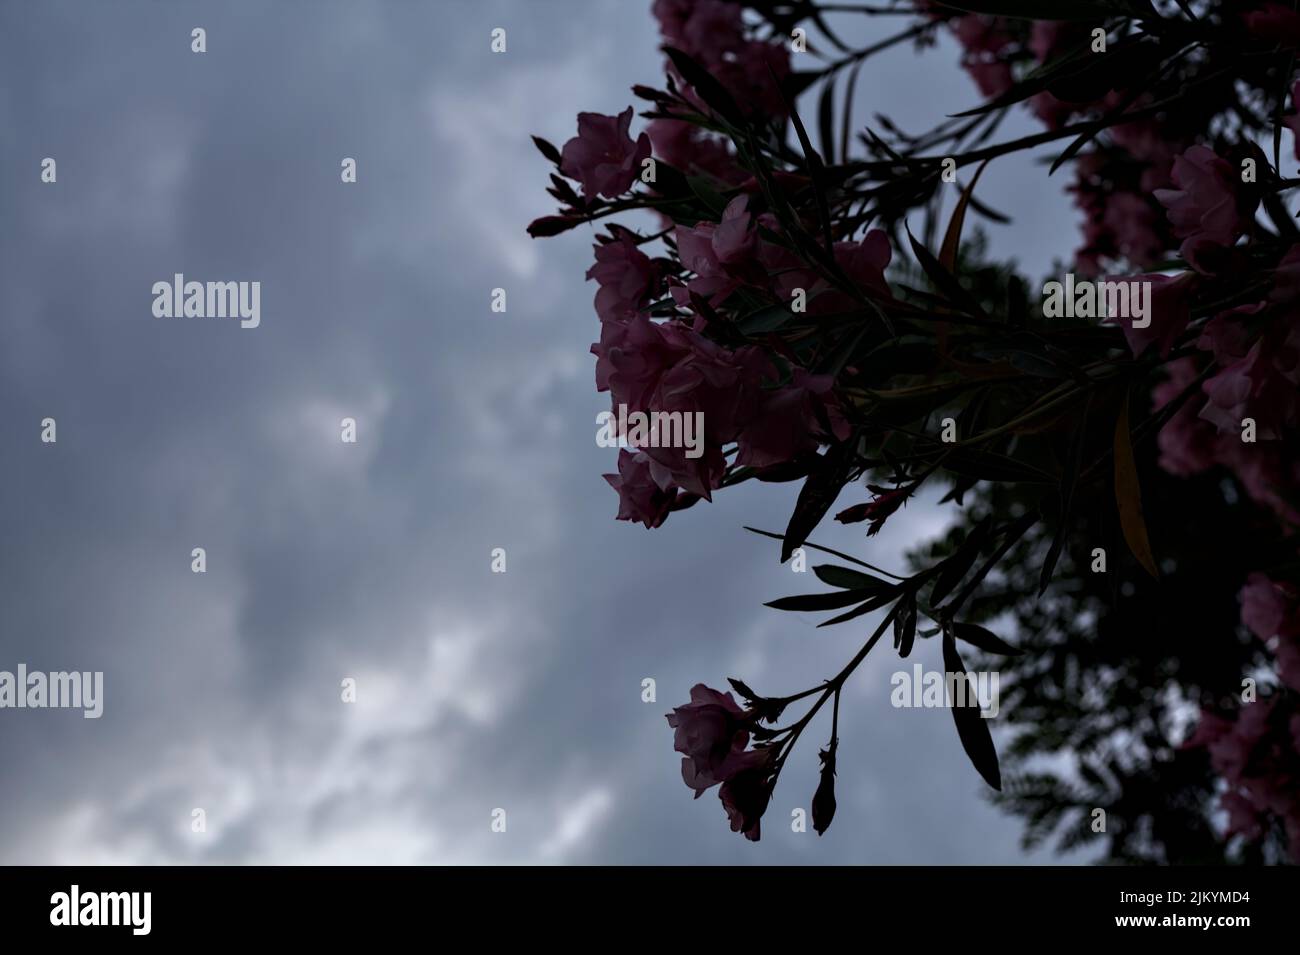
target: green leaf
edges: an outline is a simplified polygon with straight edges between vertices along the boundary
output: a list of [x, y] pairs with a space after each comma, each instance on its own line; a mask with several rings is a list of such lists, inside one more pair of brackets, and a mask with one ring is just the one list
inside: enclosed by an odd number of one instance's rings
[[855, 331], [851, 330], [846, 332], [833, 350], [824, 361], [818, 363], [818, 372], [837, 377], [844, 367], [853, 356], [859, 345], [866, 335], [867, 329], [864, 325]]
[[768, 333], [779, 329], [796, 316], [788, 307], [782, 304], [775, 304], [757, 310], [742, 318], [737, 321], [737, 327], [744, 333], [748, 335], [756, 335]]
[[[987, 783], [996, 790], [1001, 791], [1001, 780], [997, 754], [986, 722], [982, 716], [978, 705], [957, 706], [957, 699], [950, 699], [950, 707], [962, 746], [974, 766]], [[945, 631], [943, 639], [943, 655], [946, 674], [957, 674], [961, 680], [967, 680], [967, 672], [956, 648], [954, 636], [950, 631]], [[970, 702], [974, 689], [966, 688], [966, 702]]]
[[699, 176], [687, 176], [687, 183], [694, 194], [716, 215], [721, 216], [727, 205], [727, 199], [714, 188], [712, 184], [707, 178]]

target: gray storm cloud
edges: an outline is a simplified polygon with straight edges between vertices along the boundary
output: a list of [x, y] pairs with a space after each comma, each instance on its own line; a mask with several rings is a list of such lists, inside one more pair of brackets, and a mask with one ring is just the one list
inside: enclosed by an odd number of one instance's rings
[[[593, 385], [589, 232], [536, 244], [523, 226], [549, 209], [545, 164], [526, 140], [532, 132], [563, 143], [579, 109], [613, 113], [633, 102], [627, 87], [661, 75], [647, 3], [95, 3], [55, 2], [0, 7], [0, 433], [5, 463], [0, 528], [0, 669], [104, 671], [103, 718], [58, 711], [0, 711], [0, 862], [342, 862], [485, 863], [1022, 862], [1017, 826], [984, 803], [945, 712], [889, 707], [890, 660], [869, 661], [844, 702], [839, 816], [826, 839], [789, 832], [780, 819], [812, 799], [816, 766], [787, 770], [759, 846], [728, 833], [715, 797], [691, 803], [663, 716], [699, 680], [718, 686], [729, 674], [775, 690], [819, 679], [861, 639], [765, 609], [762, 601], [806, 588], [744, 524], [779, 525], [792, 502], [790, 486], [742, 488], [650, 532], [612, 520], [617, 501], [602, 479], [616, 453], [593, 442], [593, 416], [608, 407]], [[949, 109], [953, 87], [975, 98], [949, 54], [884, 59], [863, 109], [924, 118]], [[153, 318], [151, 286], [178, 273], [204, 280], [260, 282], [260, 323]], [[1038, 210], [1013, 236], [1032, 269], [1043, 247], [1067, 252], [1071, 226], [1055, 182], [1030, 196], [1012, 169], [988, 172], [989, 201]], [[877, 540], [837, 527], [817, 538], [887, 564], [945, 523], [935, 505], [917, 501]], [[509, 30], [509, 53], [492, 56], [487, 37], [496, 25]], [[341, 158], [357, 158], [358, 183], [339, 183]], [[57, 158], [58, 184], [39, 182], [42, 158]], [[357, 420], [357, 444], [339, 441], [340, 418]], [[42, 418], [57, 419], [57, 444], [39, 442]], [[192, 27], [207, 29], [207, 53], [190, 53]], [[494, 287], [509, 290], [506, 314], [487, 307]], [[491, 574], [489, 553], [506, 549], [508, 573]], [[190, 572], [192, 548], [206, 549], [207, 573]], [[641, 702], [643, 678], [656, 679], [658, 703]], [[357, 703], [339, 700], [345, 678], [356, 680]], [[495, 808], [508, 812], [507, 832], [490, 831]]]

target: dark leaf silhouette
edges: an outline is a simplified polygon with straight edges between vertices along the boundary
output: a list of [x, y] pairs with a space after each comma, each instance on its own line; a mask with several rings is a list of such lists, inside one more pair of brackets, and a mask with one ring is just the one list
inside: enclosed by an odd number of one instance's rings
[[[950, 699], [950, 707], [962, 746], [974, 766], [987, 783], [995, 790], [1001, 790], [1001, 778], [997, 755], [986, 721], [981, 715], [978, 703], [973, 703], [974, 688], [958, 687], [965, 697], [965, 705], [957, 705], [964, 700]], [[943, 639], [943, 652], [945, 671], [949, 674], [957, 674], [960, 681], [967, 681], [967, 672], [955, 646], [955, 640], [951, 632], [945, 632]]]
[[964, 641], [978, 648], [990, 653], [1013, 656], [1022, 654], [1023, 651], [1008, 644], [991, 631], [982, 626], [976, 624], [959, 622], [953, 624], [953, 631], [956, 638]]

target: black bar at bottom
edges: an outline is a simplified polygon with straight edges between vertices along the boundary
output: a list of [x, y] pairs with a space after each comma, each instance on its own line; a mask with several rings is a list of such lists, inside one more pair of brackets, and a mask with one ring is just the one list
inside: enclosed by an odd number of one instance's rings
[[1051, 930], [1059, 938], [1131, 935], [1182, 940], [1195, 933], [1223, 942], [1256, 932], [1272, 939], [1292, 936], [1300, 885], [1296, 868], [1247, 869], [1167, 868], [601, 868], [79, 868], [35, 867], [0, 870], [0, 911], [7, 940], [37, 936], [82, 942], [163, 940], [212, 942], [262, 939], [323, 942], [401, 940], [414, 932], [460, 928], [487, 940], [522, 932], [536, 940], [561, 927], [566, 940], [609, 938], [609, 923], [639, 925], [661, 939], [664, 931], [720, 933], [730, 944], [752, 933], [762, 940], [768, 931], [850, 920], [865, 941], [912, 926], [922, 937], [1011, 938], [1026, 930]]

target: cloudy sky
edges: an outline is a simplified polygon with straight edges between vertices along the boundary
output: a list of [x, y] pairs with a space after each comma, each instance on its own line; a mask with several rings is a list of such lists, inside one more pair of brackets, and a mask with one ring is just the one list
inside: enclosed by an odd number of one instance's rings
[[[945, 711], [890, 708], [888, 655], [866, 661], [842, 706], [838, 817], [826, 837], [789, 831], [790, 811], [811, 801], [819, 739], [804, 742], [784, 773], [757, 846], [730, 832], [714, 794], [692, 803], [663, 716], [697, 681], [719, 686], [733, 674], [774, 695], [801, 689], [835, 672], [869, 633], [765, 609], [762, 601], [818, 586], [778, 565], [776, 545], [744, 533], [746, 523], [779, 530], [792, 503], [792, 486], [739, 487], [653, 531], [613, 521], [617, 500], [602, 479], [615, 454], [595, 445], [595, 414], [608, 405], [593, 386], [590, 232], [534, 243], [523, 226], [552, 207], [529, 132], [563, 143], [579, 109], [613, 113], [633, 102], [628, 87], [661, 76], [648, 0], [204, 3], [0, 2], [0, 449], [0, 669], [104, 671], [104, 717], [92, 721], [71, 710], [0, 710], [0, 863], [1008, 863], [1052, 860], [1018, 850], [1019, 824], [989, 807]], [[919, 58], [905, 48], [864, 71], [859, 107], [919, 128], [976, 100], [948, 44]], [[1011, 164], [987, 172], [980, 195], [1018, 217], [996, 236], [1036, 276], [1074, 246], [1074, 223], [1060, 182]], [[261, 281], [261, 324], [153, 318], [151, 285], [179, 273], [192, 279]], [[945, 524], [944, 512], [919, 503], [868, 543], [857, 529], [827, 529], [815, 538], [886, 566]], [[341, 158], [357, 158], [359, 182], [340, 183]], [[508, 53], [489, 52], [491, 28], [507, 29]], [[357, 419], [357, 444], [340, 441], [341, 418]], [[57, 159], [57, 184], [39, 181], [44, 157]], [[206, 28], [208, 52], [190, 52], [193, 27]], [[192, 548], [206, 548], [207, 573], [191, 573]], [[489, 310], [494, 287], [507, 289], [507, 313]], [[57, 443], [40, 442], [44, 417], [57, 420]], [[492, 574], [490, 552], [504, 547], [508, 572]], [[357, 703], [340, 701], [342, 679], [356, 679]], [[643, 678], [656, 679], [658, 702], [641, 702]], [[507, 832], [491, 832], [493, 809], [507, 810]], [[193, 809], [205, 810], [207, 832], [191, 832]], [[920, 662], [938, 666], [938, 647], [925, 642]], [[846, 33], [865, 38], [877, 24], [848, 24]]]

